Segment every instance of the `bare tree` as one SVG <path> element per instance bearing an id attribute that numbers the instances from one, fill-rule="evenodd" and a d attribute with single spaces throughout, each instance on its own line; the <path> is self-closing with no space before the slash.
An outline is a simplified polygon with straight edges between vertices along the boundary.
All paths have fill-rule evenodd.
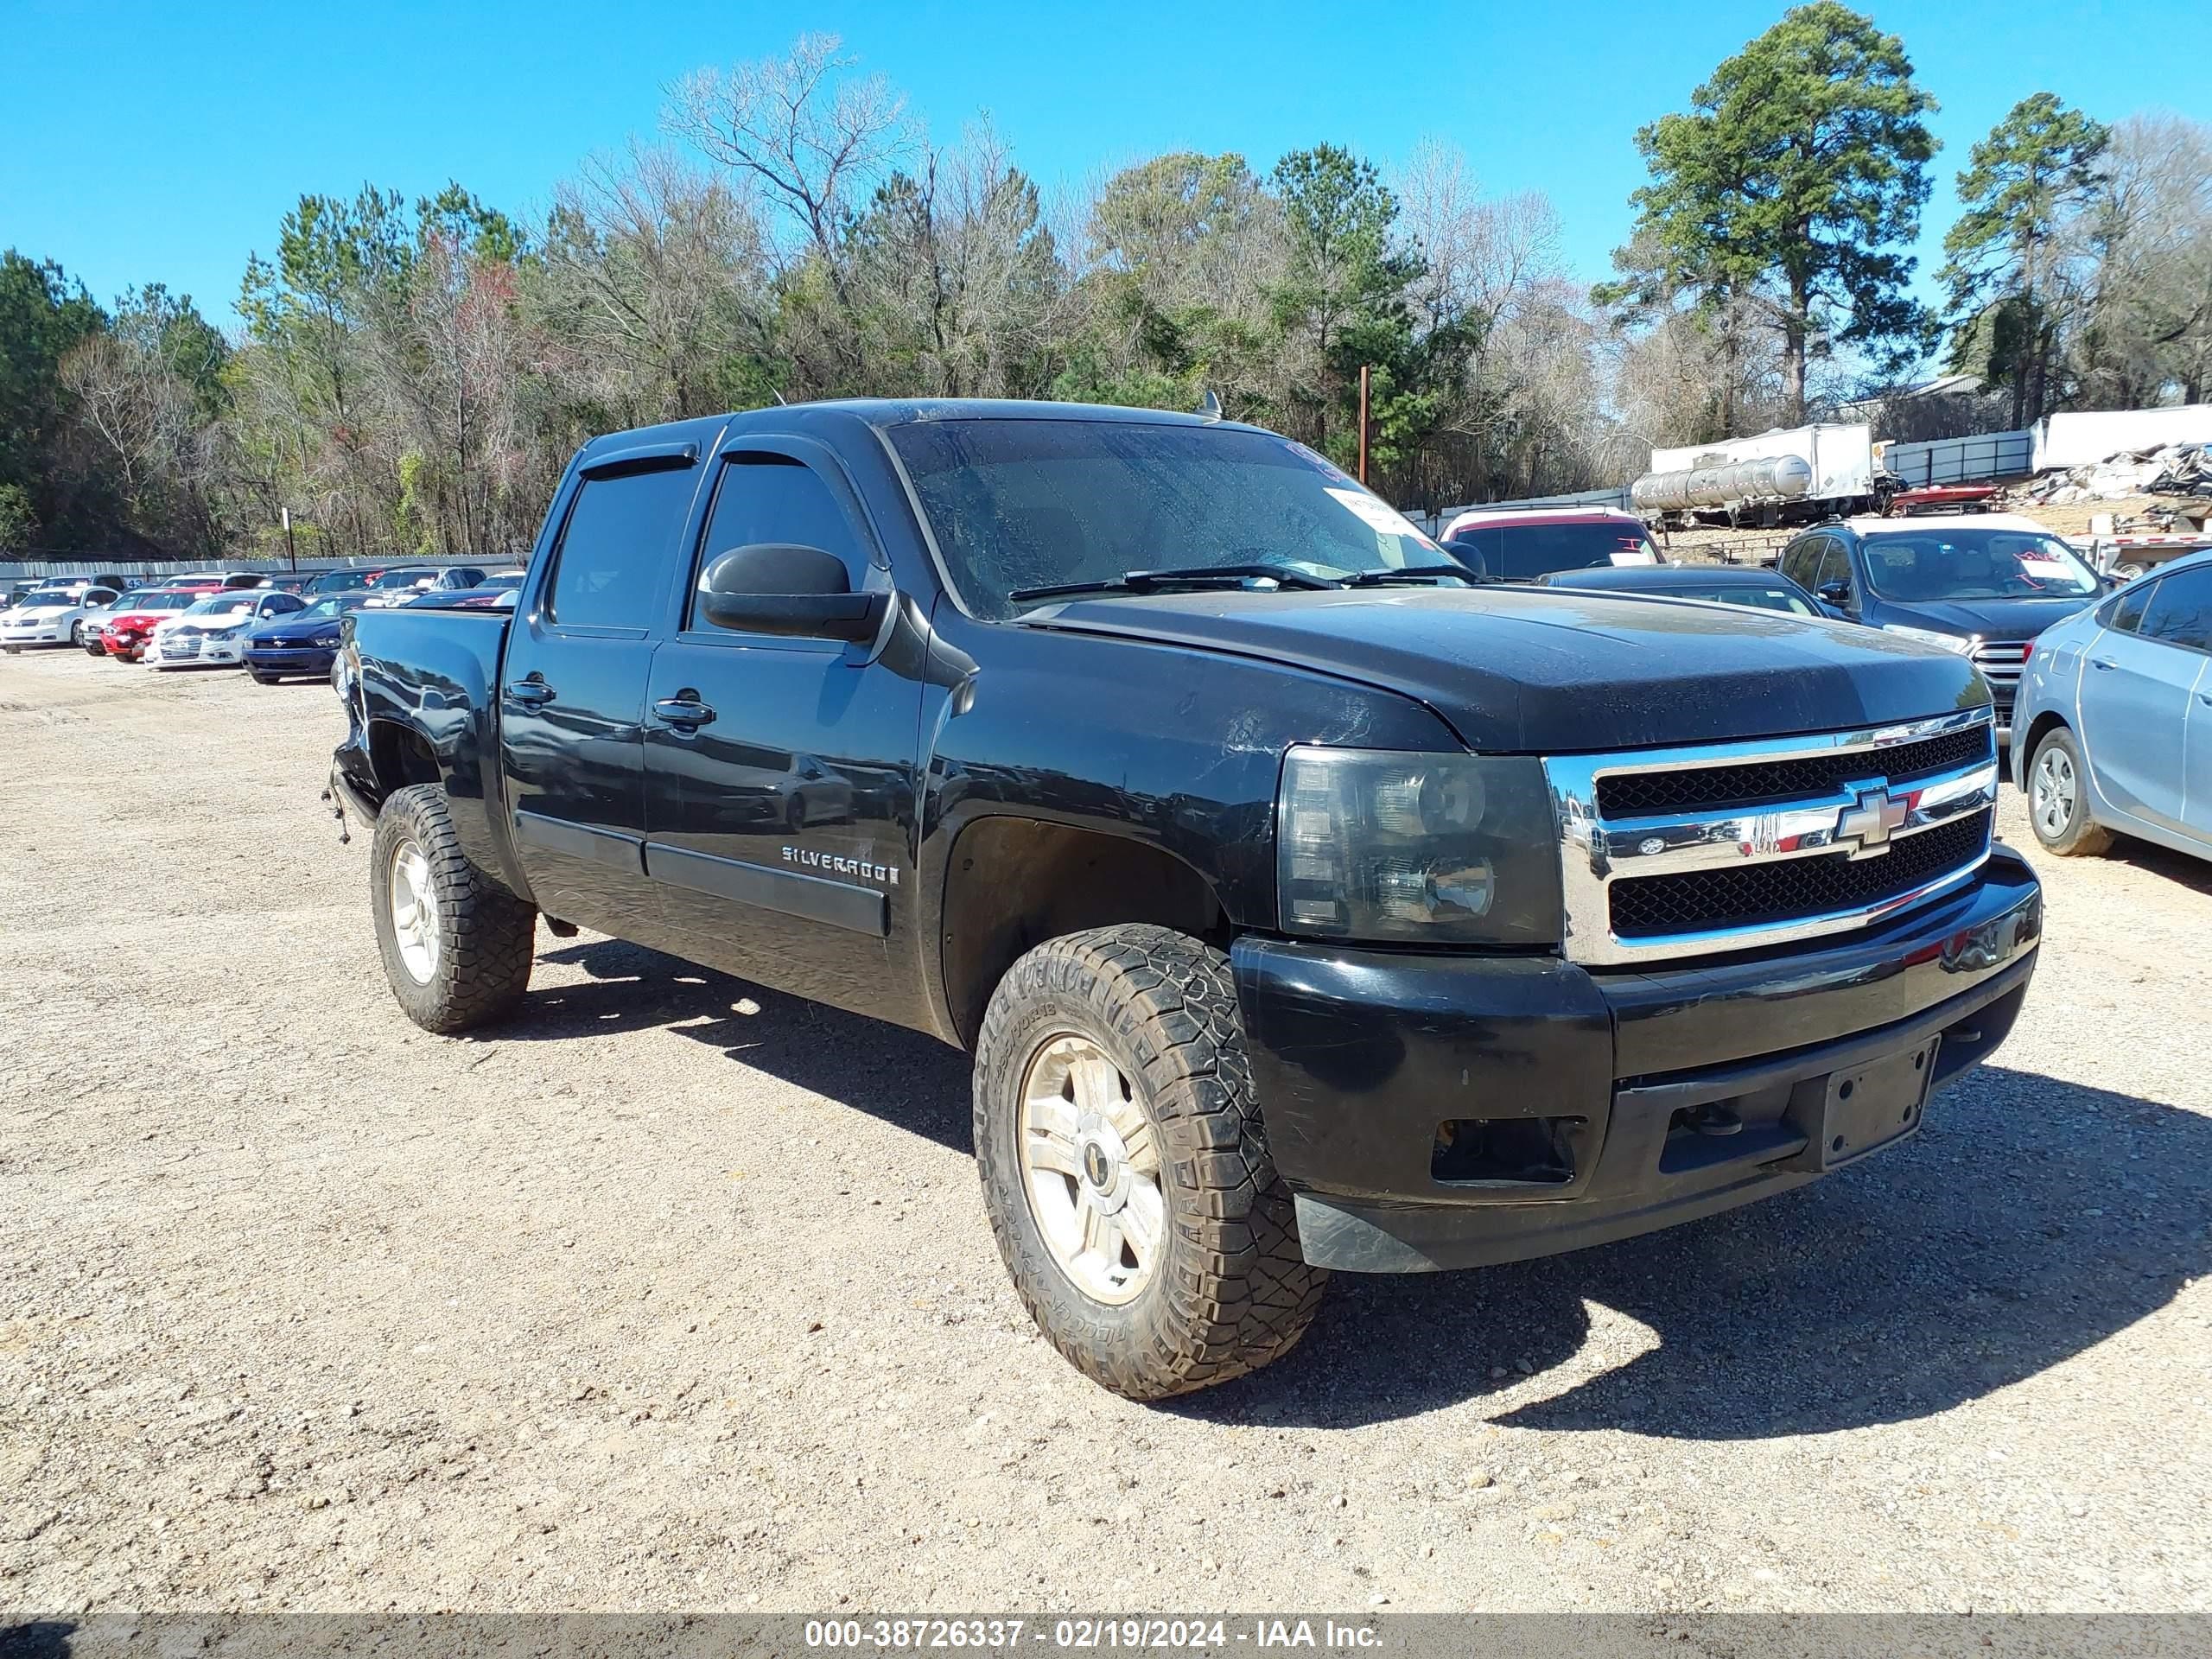
<path id="1" fill-rule="evenodd" d="M 603 407 L 618 424 L 706 414 L 743 391 L 747 377 L 727 372 L 734 359 L 768 359 L 766 255 L 753 201 L 662 149 L 633 148 L 622 161 L 594 160 L 557 194 L 543 256 L 525 298 L 526 308 L 543 334 L 538 370 L 569 397 Z M 752 377 L 763 402 L 775 384 L 765 372 Z"/>
<path id="2" fill-rule="evenodd" d="M 857 204 L 912 142 L 903 99 L 882 77 L 852 75 L 856 60 L 841 54 L 841 40 L 832 34 L 801 35 L 788 55 L 694 72 L 669 88 L 663 126 L 712 160 L 752 181 L 801 231 L 804 250 L 837 270 L 838 239 Z"/>
<path id="3" fill-rule="evenodd" d="M 2107 156 L 2103 198 L 2088 219 L 2095 264 L 2088 321 L 2075 345 L 2085 396 L 2106 406 L 2133 406 L 2172 395 L 2192 404 L 2212 393 L 2212 126 L 2165 113 L 2133 117 L 2116 126 Z"/>

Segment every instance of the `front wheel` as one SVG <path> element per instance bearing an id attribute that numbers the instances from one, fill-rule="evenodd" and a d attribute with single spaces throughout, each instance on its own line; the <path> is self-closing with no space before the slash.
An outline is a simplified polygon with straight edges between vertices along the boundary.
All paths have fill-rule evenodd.
<path id="1" fill-rule="evenodd" d="M 1131 924 L 1065 936 L 1037 947 L 1015 963 L 993 995 L 978 1041 L 975 1072 L 974 1140 L 992 1230 L 1019 1294 L 1048 1340 L 1085 1375 L 1126 1398 L 1149 1402 L 1228 1381 L 1275 1360 L 1300 1339 L 1317 1308 L 1327 1276 L 1301 1258 L 1292 1198 L 1268 1153 L 1226 957 L 1198 941 L 1162 927 Z"/>
<path id="2" fill-rule="evenodd" d="M 416 785 L 397 791 L 385 802 L 377 820 L 371 855 L 372 903 L 380 952 L 393 994 L 410 1019 L 429 1031 L 450 1035 L 493 1021 L 511 1013 L 525 992 L 532 964 L 536 909 L 492 882 L 469 862 L 459 846 L 442 790 L 435 785 Z"/>
<path id="3" fill-rule="evenodd" d="M 2087 769 L 2075 735 L 2064 727 L 2056 727 L 2039 741 L 2030 766 L 2028 785 L 2031 824 L 2040 845 L 2060 856 L 2092 856 L 2106 852 L 2112 842 L 2111 833 L 2095 823 L 2089 812 Z"/>

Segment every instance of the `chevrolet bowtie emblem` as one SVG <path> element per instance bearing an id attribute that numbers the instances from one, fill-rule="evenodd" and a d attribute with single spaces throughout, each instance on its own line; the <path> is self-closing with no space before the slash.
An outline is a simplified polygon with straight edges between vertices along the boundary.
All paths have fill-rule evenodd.
<path id="1" fill-rule="evenodd" d="M 1891 835 L 1904 824 L 1909 810 L 1906 802 L 1891 795 L 1885 785 L 1871 785 L 1857 791 L 1854 804 L 1840 813 L 1833 838 L 1834 846 L 1846 849 L 1848 858 L 1856 860 L 1887 853 Z"/>

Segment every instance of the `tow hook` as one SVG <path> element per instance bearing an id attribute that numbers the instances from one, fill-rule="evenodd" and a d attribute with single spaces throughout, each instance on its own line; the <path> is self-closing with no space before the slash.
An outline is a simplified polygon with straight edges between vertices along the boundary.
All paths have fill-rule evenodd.
<path id="1" fill-rule="evenodd" d="M 1688 1114 L 1686 1126 L 1699 1135 L 1714 1137 L 1730 1136 L 1740 1132 L 1744 1127 L 1740 1117 L 1726 1106 L 1715 1103 L 1693 1108 Z"/>

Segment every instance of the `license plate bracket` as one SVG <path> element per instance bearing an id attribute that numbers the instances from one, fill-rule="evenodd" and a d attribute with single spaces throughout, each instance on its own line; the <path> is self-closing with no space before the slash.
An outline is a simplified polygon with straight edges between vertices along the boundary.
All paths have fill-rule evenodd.
<path id="1" fill-rule="evenodd" d="M 1940 1036 L 1913 1047 L 1834 1071 L 1800 1086 L 1791 1112 L 1807 1133 L 1808 1143 L 1795 1165 L 1823 1171 L 1838 1168 L 1918 1133 L 1935 1074 Z"/>

